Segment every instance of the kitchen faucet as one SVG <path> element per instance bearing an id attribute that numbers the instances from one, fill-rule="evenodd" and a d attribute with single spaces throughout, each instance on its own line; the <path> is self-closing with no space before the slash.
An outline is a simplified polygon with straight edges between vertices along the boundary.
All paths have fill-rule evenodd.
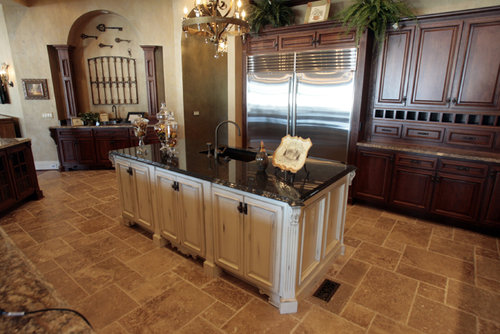
<path id="1" fill-rule="evenodd" d="M 239 125 L 235 122 L 230 120 L 226 120 L 221 122 L 216 126 L 215 133 L 215 137 L 214 156 L 216 160 L 218 156 L 218 133 L 220 126 L 224 124 L 225 123 L 231 123 L 235 125 L 237 127 L 238 131 L 238 135 L 241 136 L 241 131 Z"/>
<path id="2" fill-rule="evenodd" d="M 116 114 L 115 115 L 115 120 L 118 121 L 117 112 L 117 106 L 113 104 L 112 107 L 112 113 Z"/>

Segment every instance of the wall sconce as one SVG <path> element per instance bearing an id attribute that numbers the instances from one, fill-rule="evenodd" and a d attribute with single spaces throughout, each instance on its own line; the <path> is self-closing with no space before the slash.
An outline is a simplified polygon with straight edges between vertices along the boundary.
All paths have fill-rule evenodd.
<path id="1" fill-rule="evenodd" d="M 9 65 L 3 62 L 0 68 L 0 80 L 2 83 L 3 84 L 8 85 L 13 88 L 14 84 L 12 81 L 9 81 L 9 77 L 8 70 Z"/>

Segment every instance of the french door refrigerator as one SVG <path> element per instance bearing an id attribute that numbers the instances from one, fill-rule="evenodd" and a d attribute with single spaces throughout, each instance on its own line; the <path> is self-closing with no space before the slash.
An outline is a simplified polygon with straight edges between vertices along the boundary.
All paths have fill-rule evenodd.
<path id="1" fill-rule="evenodd" d="M 357 55 L 355 47 L 323 51 L 259 55 L 247 56 L 246 109 L 246 146 L 258 148 L 262 140 L 267 150 L 272 151 L 278 147 L 282 137 L 287 134 L 311 139 L 313 145 L 309 152 L 310 156 L 346 162 L 347 158 L 350 124 L 354 92 L 354 75 Z"/>

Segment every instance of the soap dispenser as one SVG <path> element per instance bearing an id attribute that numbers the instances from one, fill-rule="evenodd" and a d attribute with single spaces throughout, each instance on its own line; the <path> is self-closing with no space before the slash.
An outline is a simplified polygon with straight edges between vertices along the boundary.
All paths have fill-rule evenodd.
<path id="1" fill-rule="evenodd" d="M 256 155 L 256 159 L 258 166 L 258 170 L 261 171 L 262 171 L 266 170 L 269 160 L 265 149 L 263 141 L 261 141 L 260 145 L 260 149 L 258 153 Z"/>

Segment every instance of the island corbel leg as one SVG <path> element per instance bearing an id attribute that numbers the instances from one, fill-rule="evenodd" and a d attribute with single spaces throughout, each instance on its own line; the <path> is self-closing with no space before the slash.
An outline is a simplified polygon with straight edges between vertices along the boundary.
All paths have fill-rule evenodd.
<path id="1" fill-rule="evenodd" d="M 280 294 L 279 309 L 281 314 L 297 312 L 298 304 L 296 297 L 296 277 L 297 267 L 298 245 L 299 224 L 298 224 L 301 212 L 301 207 L 290 207 L 287 213 L 288 218 L 284 222 L 283 230 L 282 247 L 283 252 L 281 255 L 282 262 L 280 280 Z"/>

